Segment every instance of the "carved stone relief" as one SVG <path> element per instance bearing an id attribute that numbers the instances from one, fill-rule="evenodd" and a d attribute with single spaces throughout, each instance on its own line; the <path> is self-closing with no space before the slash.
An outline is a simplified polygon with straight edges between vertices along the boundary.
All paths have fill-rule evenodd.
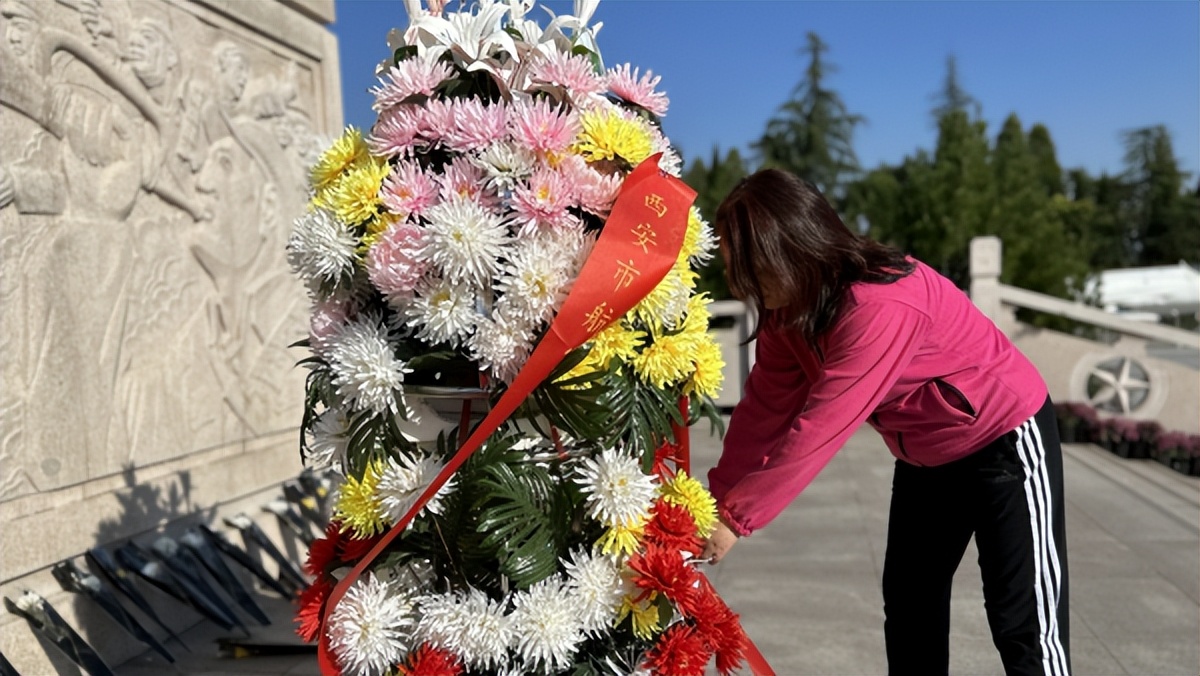
<path id="1" fill-rule="evenodd" d="M 312 64 L 207 21 L 202 6 L 117 0 L 0 0 L 0 327 L 0 500 L 116 473 L 126 466 L 163 460 L 295 425 L 303 387 L 287 344 L 304 334 L 304 293 L 288 272 L 282 252 L 291 220 L 302 211 L 306 193 L 304 169 L 321 146 L 309 113 L 320 87 Z"/>

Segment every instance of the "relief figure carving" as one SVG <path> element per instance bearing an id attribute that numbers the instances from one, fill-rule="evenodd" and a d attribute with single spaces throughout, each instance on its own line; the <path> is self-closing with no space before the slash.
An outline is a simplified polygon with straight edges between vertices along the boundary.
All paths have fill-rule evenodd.
<path id="1" fill-rule="evenodd" d="M 0 499 L 20 492 L 64 486 L 117 470 L 124 464 L 165 458 L 292 424 L 296 375 L 285 344 L 303 331 L 305 297 L 282 260 L 288 225 L 306 201 L 305 167 L 320 147 L 301 95 L 305 66 L 264 50 L 254 51 L 169 2 L 139 3 L 105 0 L 0 0 L 1 41 L 0 118 L 8 137 L 0 142 L 0 323 L 16 328 L 0 335 L 4 389 L 0 396 Z"/>

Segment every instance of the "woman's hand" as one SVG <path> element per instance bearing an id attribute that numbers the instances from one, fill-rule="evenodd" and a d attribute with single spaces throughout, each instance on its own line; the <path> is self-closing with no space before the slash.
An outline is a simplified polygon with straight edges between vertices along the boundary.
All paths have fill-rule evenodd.
<path id="1" fill-rule="evenodd" d="M 727 553 L 736 543 L 739 536 L 722 520 L 718 520 L 714 530 L 706 542 L 700 558 L 710 559 L 710 564 L 715 564 L 721 561 Z"/>

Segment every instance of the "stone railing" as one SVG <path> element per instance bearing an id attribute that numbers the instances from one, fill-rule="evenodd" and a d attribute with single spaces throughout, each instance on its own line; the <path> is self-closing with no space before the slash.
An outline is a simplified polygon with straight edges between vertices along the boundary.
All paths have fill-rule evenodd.
<path id="1" fill-rule="evenodd" d="M 709 308 L 714 319 L 732 318 L 734 323 L 732 327 L 717 328 L 712 331 L 721 349 L 722 357 L 725 362 L 724 381 L 721 391 L 715 402 L 719 408 L 730 409 L 737 404 L 741 397 L 743 385 L 754 363 L 754 342 L 747 343 L 747 338 L 753 330 L 754 318 L 752 313 L 743 302 L 735 300 L 714 301 Z"/>
<path id="2" fill-rule="evenodd" d="M 1171 327 L 1134 321 L 1092 307 L 1002 284 L 1000 280 L 1002 244 L 997 237 L 979 237 L 971 241 L 971 296 L 976 305 L 989 316 L 1038 367 L 1049 386 L 1051 397 L 1058 402 L 1074 401 L 1089 403 L 1103 414 L 1139 420 L 1156 420 L 1166 429 L 1192 433 L 1200 432 L 1200 334 Z M 1111 342 L 1095 340 L 1018 322 L 1014 313 L 1021 308 L 1057 316 L 1097 328 L 1096 333 L 1112 337 Z"/>

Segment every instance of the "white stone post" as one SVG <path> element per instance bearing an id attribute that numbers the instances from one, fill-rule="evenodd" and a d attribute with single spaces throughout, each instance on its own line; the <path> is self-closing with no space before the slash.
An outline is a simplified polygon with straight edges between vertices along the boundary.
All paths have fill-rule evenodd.
<path id="1" fill-rule="evenodd" d="M 1004 319 L 1000 295 L 1000 281 L 1002 254 L 1002 242 L 997 236 L 983 236 L 971 239 L 969 264 L 970 278 L 970 296 L 975 305 L 997 325 L 1001 327 Z"/>

